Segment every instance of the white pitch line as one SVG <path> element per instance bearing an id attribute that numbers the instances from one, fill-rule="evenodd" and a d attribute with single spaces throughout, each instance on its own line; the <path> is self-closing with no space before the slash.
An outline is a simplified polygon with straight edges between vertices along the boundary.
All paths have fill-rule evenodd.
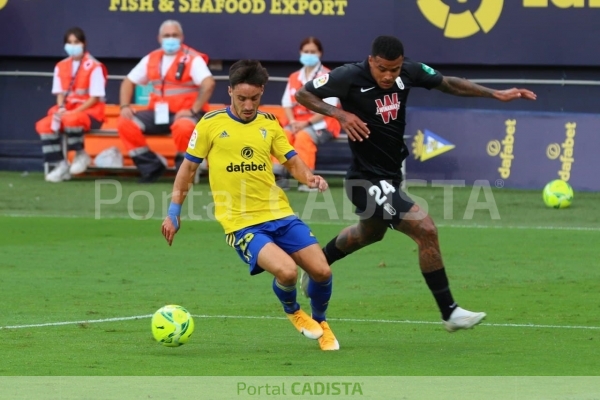
<path id="1" fill-rule="evenodd" d="M 479 326 L 502 327 L 516 327 L 535 328 L 558 329 L 577 329 L 600 330 L 600 326 L 574 326 L 552 325 L 520 324 L 502 324 L 484 323 Z M 338 318 L 328 318 L 328 321 L 373 323 L 385 323 L 408 324 L 432 324 L 436 325 L 441 322 L 425 321 L 395 320 L 375 319 L 360 319 Z M 213 316 L 205 315 L 194 315 L 194 317 L 205 318 L 220 318 L 243 319 L 277 319 L 286 320 L 287 318 L 282 317 L 260 316 L 237 316 L 217 315 Z"/>
<path id="2" fill-rule="evenodd" d="M 0 327 L 0 330 L 56 326 L 97 323 L 114 322 L 152 318 L 152 314 L 126 317 L 120 317 L 92 320 L 69 321 L 22 325 L 17 325 Z M 542 329 L 571 329 L 594 330 L 600 330 L 600 326 L 578 326 L 556 325 L 518 324 L 504 324 L 484 323 L 479 326 L 498 327 L 535 328 Z M 347 322 L 372 323 L 414 324 L 425 325 L 438 325 L 440 322 L 426 321 L 396 320 L 374 319 L 329 318 L 330 321 Z M 222 315 L 192 315 L 196 318 L 215 319 L 221 318 L 238 319 L 252 319 L 275 320 L 287 320 L 287 318 L 270 316 L 244 316 Z"/>
<path id="3" fill-rule="evenodd" d="M 504 226 L 500 225 L 486 225 L 476 224 L 472 225 L 450 224 L 445 224 L 435 224 L 439 227 L 446 228 L 461 228 L 484 229 L 506 229 L 529 230 L 538 230 L 581 231 L 592 231 L 596 232 L 600 231 L 600 227 L 578 227 L 576 226 L 572 227 L 550 226 L 529 226 L 507 225 Z"/>
<path id="4" fill-rule="evenodd" d="M 556 329 L 577 329 L 596 330 L 600 330 L 600 326 L 578 326 L 556 325 L 521 324 L 505 324 L 487 323 L 483 323 L 478 326 L 501 327 L 512 327 Z M 328 320 L 347 322 L 361 322 L 384 323 L 418 324 L 439 324 L 440 322 L 423 321 L 395 320 L 379 320 L 357 319 L 331 318 Z"/>
<path id="5" fill-rule="evenodd" d="M 436 223 L 438 228 L 484 229 L 502 229 L 525 230 L 546 230 L 569 231 L 581 231 L 600 232 L 600 227 L 562 226 L 532 226 L 510 225 L 459 224 L 444 223 Z M 88 216 L 60 214 L 37 214 L 0 213 L 0 217 L 23 218 L 33 218 L 37 217 L 44 218 L 58 218 L 81 219 L 95 219 L 94 217 Z M 357 222 L 359 220 L 325 221 L 313 221 L 309 219 L 304 221 L 309 225 L 323 225 L 348 226 Z M 132 219 L 131 217 L 125 216 L 114 215 L 100 218 L 100 219 L 119 220 Z M 190 220 L 184 217 L 182 220 L 185 222 L 203 223 L 210 222 L 218 222 L 215 220 L 208 219 Z M 151 220 L 162 221 L 165 217 L 150 217 L 145 220 Z"/>
<path id="6" fill-rule="evenodd" d="M 92 320 L 70 321 L 60 322 L 56 322 L 36 324 L 20 325 L 8 326 L 0 327 L 0 330 L 7 329 L 18 329 L 40 327 L 71 325 L 81 324 L 98 323 L 111 322 L 132 320 L 148 318 L 153 317 L 150 313 L 149 315 L 134 316 L 128 317 L 120 317 Z"/>

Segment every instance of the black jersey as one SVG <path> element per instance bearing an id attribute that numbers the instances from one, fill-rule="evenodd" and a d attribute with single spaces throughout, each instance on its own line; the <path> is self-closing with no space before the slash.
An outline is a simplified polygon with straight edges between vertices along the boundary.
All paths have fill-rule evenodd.
<path id="1" fill-rule="evenodd" d="M 370 131 L 370 137 L 362 141 L 349 141 L 353 156 L 353 162 L 349 170 L 376 177 L 400 178 L 402 162 L 408 155 L 408 149 L 403 139 L 405 126 L 406 103 L 411 87 L 420 87 L 431 89 L 442 84 L 443 75 L 424 64 L 405 58 L 402 66 L 401 73 L 394 86 L 388 90 L 379 87 L 370 72 L 368 61 L 344 65 L 333 70 L 329 73 L 306 83 L 305 89 L 321 98 L 336 97 L 340 99 L 343 110 L 354 114 L 367 124 Z"/>

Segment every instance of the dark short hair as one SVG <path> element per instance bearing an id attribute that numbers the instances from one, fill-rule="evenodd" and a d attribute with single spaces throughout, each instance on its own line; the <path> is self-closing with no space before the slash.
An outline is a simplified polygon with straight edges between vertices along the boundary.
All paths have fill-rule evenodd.
<path id="1" fill-rule="evenodd" d="M 81 42 L 85 44 L 86 44 L 86 37 L 84 32 L 81 28 L 77 27 L 72 27 L 67 30 L 64 35 L 64 42 L 62 43 L 67 43 L 70 36 L 73 35 Z"/>
<path id="2" fill-rule="evenodd" d="M 307 44 L 311 43 L 315 44 L 317 48 L 320 53 L 323 53 L 323 47 L 321 41 L 317 38 L 313 36 L 310 36 L 301 41 L 299 50 L 301 51 L 303 47 Z"/>
<path id="3" fill-rule="evenodd" d="M 258 60 L 239 60 L 232 65 L 229 70 L 229 83 L 233 89 L 236 85 L 244 83 L 255 86 L 263 86 L 267 83 L 269 76 L 267 71 Z"/>
<path id="4" fill-rule="evenodd" d="M 371 57 L 380 57 L 386 60 L 395 60 L 401 56 L 404 56 L 404 49 L 403 45 L 401 41 L 395 37 L 391 36 L 378 36 L 373 42 L 371 52 Z"/>

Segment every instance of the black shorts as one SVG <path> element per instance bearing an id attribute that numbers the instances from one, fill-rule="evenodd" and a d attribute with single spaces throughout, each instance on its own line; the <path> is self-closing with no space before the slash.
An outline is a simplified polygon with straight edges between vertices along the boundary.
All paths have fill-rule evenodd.
<path id="1" fill-rule="evenodd" d="M 400 222 L 415 203 L 401 188 L 402 179 L 368 178 L 348 177 L 345 182 L 345 188 L 347 196 L 356 208 L 355 213 L 362 219 L 376 218 L 394 224 Z"/>

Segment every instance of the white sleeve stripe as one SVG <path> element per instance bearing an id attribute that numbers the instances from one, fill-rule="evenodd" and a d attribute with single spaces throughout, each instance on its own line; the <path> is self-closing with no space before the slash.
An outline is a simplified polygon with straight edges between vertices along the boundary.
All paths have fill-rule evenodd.
<path id="1" fill-rule="evenodd" d="M 89 93 L 91 97 L 98 97 L 102 98 L 105 97 L 105 85 L 106 81 L 104 76 L 102 66 L 98 66 L 91 72 L 90 80 Z"/>
<path id="2" fill-rule="evenodd" d="M 190 74 L 195 84 L 199 86 L 205 78 L 213 76 L 205 62 L 201 56 L 196 56 L 192 62 Z"/>
<path id="3" fill-rule="evenodd" d="M 140 61 L 130 72 L 126 77 L 136 85 L 144 85 L 148 82 L 147 71 L 147 66 L 149 58 L 149 55 L 145 55 Z"/>
<path id="4" fill-rule="evenodd" d="M 291 107 L 293 106 L 290 93 L 290 85 L 288 80 L 282 99 L 282 107 Z"/>
<path id="5" fill-rule="evenodd" d="M 58 77 L 59 71 L 58 66 L 56 66 L 54 70 L 53 80 L 52 89 L 52 94 L 59 94 L 63 92 L 62 86 L 61 83 L 59 76 Z"/>

